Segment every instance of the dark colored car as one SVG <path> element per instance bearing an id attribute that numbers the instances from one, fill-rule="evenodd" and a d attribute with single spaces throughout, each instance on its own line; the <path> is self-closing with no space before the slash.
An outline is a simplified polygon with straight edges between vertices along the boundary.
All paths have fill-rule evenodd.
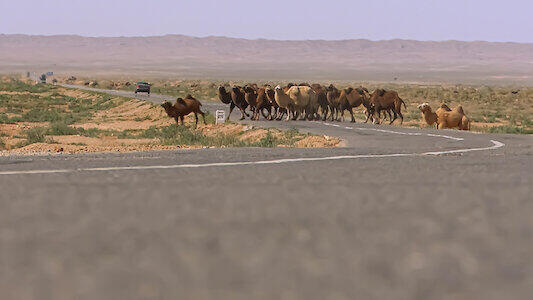
<path id="1" fill-rule="evenodd" d="M 145 92 L 149 94 L 150 94 L 150 84 L 146 82 L 137 82 L 136 87 L 135 94 L 137 94 L 139 92 Z"/>

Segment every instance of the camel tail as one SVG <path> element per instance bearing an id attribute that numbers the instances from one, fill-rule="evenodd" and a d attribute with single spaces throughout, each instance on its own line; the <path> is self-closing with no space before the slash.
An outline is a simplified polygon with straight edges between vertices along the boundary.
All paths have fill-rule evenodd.
<path id="1" fill-rule="evenodd" d="M 406 104 L 403 99 L 400 98 L 400 100 L 401 100 L 403 104 L 405 109 L 407 110 Z"/>

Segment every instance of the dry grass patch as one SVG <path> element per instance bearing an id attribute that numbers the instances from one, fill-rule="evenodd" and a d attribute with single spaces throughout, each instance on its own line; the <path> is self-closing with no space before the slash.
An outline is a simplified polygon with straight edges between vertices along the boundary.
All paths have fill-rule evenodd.
<path id="1" fill-rule="evenodd" d="M 377 88 L 396 90 L 407 105 L 407 109 L 403 113 L 405 118 L 404 127 L 427 127 L 420 112 L 417 108 L 418 104 L 428 102 L 434 110 L 443 103 L 448 104 L 451 108 L 461 104 L 469 118 L 473 121 L 472 130 L 482 132 L 527 133 L 533 133 L 533 87 L 501 86 L 484 86 L 444 84 L 417 84 L 362 82 L 339 81 L 334 82 L 318 81 L 324 85 L 334 84 L 339 88 L 365 86 L 371 91 Z M 240 80 L 231 81 L 215 80 L 188 80 L 167 78 L 151 79 L 153 92 L 178 97 L 182 97 L 190 93 L 202 100 L 211 100 L 218 101 L 215 88 L 219 85 L 244 85 L 251 82 Z M 126 82 L 133 83 L 143 79 L 129 78 L 113 79 L 84 79 L 79 81 L 81 84 L 93 81 L 99 82 L 99 87 L 134 91 L 135 85 L 126 86 Z M 289 81 L 257 81 L 256 84 L 286 85 Z M 358 111 L 358 120 L 363 119 L 363 114 Z M 349 117 L 346 112 L 345 117 Z"/>
<path id="2" fill-rule="evenodd" d="M 82 152 L 163 150 L 168 149 L 210 147 L 296 147 L 296 142 L 309 136 L 293 131 L 285 132 L 273 129 L 267 130 L 244 125 L 230 123 L 215 125 L 213 115 L 207 114 L 208 125 L 199 124 L 198 128 L 194 128 L 194 119 L 193 115 L 185 117 L 186 127 L 178 127 L 166 114 L 160 106 L 134 99 L 110 96 L 105 94 L 81 91 L 46 85 L 32 85 L 19 82 L 9 82 L 9 84 L 0 84 L 0 90 L 9 91 L 23 91 L 20 93 L 0 94 L 0 101 L 5 109 L 0 114 L 0 128 L 1 138 L 0 149 L 10 150 L 2 154 L 16 153 L 27 154 L 46 152 L 67 152 L 71 153 Z M 322 143 L 329 148 L 331 143 Z"/>

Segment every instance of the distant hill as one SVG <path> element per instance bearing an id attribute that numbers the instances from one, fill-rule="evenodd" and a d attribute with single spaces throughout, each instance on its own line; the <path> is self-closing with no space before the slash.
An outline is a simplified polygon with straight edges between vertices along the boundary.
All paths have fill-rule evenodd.
<path id="1" fill-rule="evenodd" d="M 201 38 L 178 35 L 171 35 L 147 37 L 86 37 L 70 35 L 44 36 L 16 35 L 0 35 L 0 72 L 42 71 L 47 70 L 68 74 L 78 74 L 125 75 L 228 78 L 273 79 L 391 80 L 428 82 L 432 81 L 478 83 L 533 84 L 533 44 L 449 41 L 435 42 L 404 40 L 371 41 L 362 39 L 333 41 L 317 40 L 296 41 L 252 40 L 222 37 L 209 37 Z"/>

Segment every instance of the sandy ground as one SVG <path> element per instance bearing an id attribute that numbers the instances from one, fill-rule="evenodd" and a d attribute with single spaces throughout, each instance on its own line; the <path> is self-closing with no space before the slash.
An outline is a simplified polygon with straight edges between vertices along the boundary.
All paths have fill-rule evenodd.
<path id="1" fill-rule="evenodd" d="M 92 152 L 121 152 L 174 149 L 183 148 L 198 148 L 203 146 L 173 146 L 161 145 L 159 139 L 133 138 L 119 138 L 115 136 L 102 134 L 97 137 L 90 137 L 79 135 L 53 135 L 47 136 L 47 143 L 34 143 L 23 147 L 15 148 L 17 144 L 25 141 L 23 131 L 33 127 L 46 127 L 51 124 L 44 122 L 39 123 L 27 122 L 20 122 L 15 124 L 0 124 L 0 131 L 4 135 L 2 139 L 7 150 L 2 151 L 2 155 L 17 154 L 37 154 L 59 152 L 69 153 Z M 160 106 L 134 99 L 117 98 L 116 101 L 123 101 L 119 106 L 103 111 L 99 111 L 89 120 L 69 126 L 80 128 L 119 131 L 145 130 L 153 126 L 160 127 L 176 124 L 169 118 Z M 266 136 L 269 132 L 275 137 L 280 138 L 284 137 L 282 131 L 275 129 L 268 130 L 240 124 L 231 123 L 215 125 L 211 124 L 205 125 L 199 123 L 198 128 L 203 134 L 210 136 L 221 135 L 238 135 L 238 139 L 249 142 L 257 142 Z M 341 140 L 324 136 L 310 136 L 298 134 L 299 141 L 291 146 L 298 147 L 336 147 Z M 59 93 L 72 97 L 94 100 L 98 97 L 94 94 L 78 90 L 60 89 Z M 186 117 L 187 126 L 194 126 L 194 117 L 191 115 Z M 291 145 L 279 145 L 285 147 Z"/>

